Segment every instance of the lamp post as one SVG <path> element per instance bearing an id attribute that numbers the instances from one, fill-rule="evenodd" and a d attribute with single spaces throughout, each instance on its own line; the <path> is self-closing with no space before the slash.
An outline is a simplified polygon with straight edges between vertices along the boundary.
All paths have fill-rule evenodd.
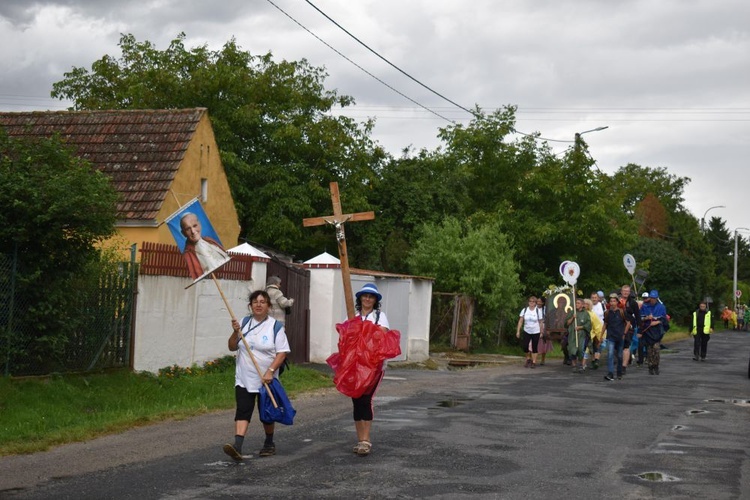
<path id="1" fill-rule="evenodd" d="M 599 131 L 609 128 L 608 126 L 602 126 L 592 129 L 581 132 L 575 133 L 574 140 L 574 144 L 576 151 L 578 148 L 581 140 L 581 136 L 587 133 Z"/>
<path id="2" fill-rule="evenodd" d="M 701 219 L 701 232 L 704 232 L 705 219 L 708 212 L 711 210 L 718 208 L 726 208 L 725 206 L 721 205 L 719 206 L 713 206 L 709 208 L 705 211 L 703 216 Z"/>
<path id="3" fill-rule="evenodd" d="M 735 229 L 734 242 L 734 261 L 733 284 L 733 291 L 732 289 L 734 304 L 734 310 L 736 310 L 737 304 L 737 294 L 738 279 L 737 275 L 738 263 L 738 231 L 743 230 L 750 231 L 749 228 L 740 227 Z"/>

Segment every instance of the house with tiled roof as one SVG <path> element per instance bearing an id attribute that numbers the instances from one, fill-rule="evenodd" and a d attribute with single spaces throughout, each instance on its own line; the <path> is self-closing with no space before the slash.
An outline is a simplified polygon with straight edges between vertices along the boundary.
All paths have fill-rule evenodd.
<path id="1" fill-rule="evenodd" d="M 240 230 L 238 217 L 206 108 L 174 110 L 121 110 L 42 112 L 0 112 L 0 126 L 12 137 L 49 137 L 56 133 L 81 157 L 87 160 L 97 169 L 108 175 L 119 194 L 117 230 L 122 238 L 141 247 L 143 242 L 174 244 L 174 239 L 163 220 L 197 196 L 224 246 L 231 247 L 237 244 Z"/>

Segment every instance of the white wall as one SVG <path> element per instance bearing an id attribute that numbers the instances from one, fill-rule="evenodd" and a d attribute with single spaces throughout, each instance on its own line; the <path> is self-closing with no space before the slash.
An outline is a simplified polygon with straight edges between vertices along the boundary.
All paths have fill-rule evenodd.
<path id="1" fill-rule="evenodd" d="M 228 355 L 227 340 L 231 332 L 231 316 L 213 280 L 205 279 L 185 290 L 192 280 L 186 278 L 141 275 L 139 279 L 135 329 L 133 338 L 134 354 L 133 365 L 135 370 L 152 372 L 176 364 L 183 367 L 199 364 Z M 400 331 L 402 355 L 395 360 L 423 361 L 429 357 L 429 330 L 432 284 L 430 280 L 407 277 L 386 277 L 352 274 L 352 287 L 355 294 L 366 282 L 375 282 L 384 297 L 382 307 L 388 317 L 391 328 Z M 334 326 L 347 318 L 340 268 L 310 268 L 310 362 L 322 363 L 337 350 L 338 334 Z M 219 284 L 233 312 L 238 319 L 248 314 L 247 301 L 250 291 L 264 288 L 267 271 L 265 262 L 253 262 L 252 281 L 219 280 Z"/>
<path id="2" fill-rule="evenodd" d="M 231 354 L 227 347 L 227 340 L 231 332 L 231 316 L 214 281 L 209 277 L 186 289 L 184 288 L 192 282 L 187 278 L 141 275 L 138 280 L 138 292 L 135 329 L 133 337 L 133 366 L 136 371 L 147 371 L 155 373 L 161 368 L 176 364 L 185 368 L 195 364 L 201 365 L 205 362 Z M 266 262 L 254 262 L 252 273 L 254 279 L 250 281 L 217 280 L 234 315 L 239 319 L 248 314 L 247 304 L 250 291 L 263 288 L 266 278 Z"/>
<path id="3" fill-rule="evenodd" d="M 355 294 L 365 283 L 374 282 L 383 296 L 382 309 L 387 315 L 391 329 L 398 330 L 401 334 L 401 346 L 402 354 L 393 360 L 423 361 L 429 357 L 429 328 L 432 293 L 432 281 L 410 277 L 379 277 L 363 274 L 351 274 L 352 290 Z M 334 325 L 346 320 L 346 308 L 340 268 L 319 268 L 311 267 L 310 310 L 310 362 L 322 363 L 333 353 L 337 351 L 338 334 Z"/>

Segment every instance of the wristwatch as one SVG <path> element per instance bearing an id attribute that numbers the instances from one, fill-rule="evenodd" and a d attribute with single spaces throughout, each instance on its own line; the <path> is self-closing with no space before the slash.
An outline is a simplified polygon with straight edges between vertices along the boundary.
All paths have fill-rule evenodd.
<path id="1" fill-rule="evenodd" d="M 267 369 L 273 373 L 275 372 L 275 369 L 270 367 Z"/>

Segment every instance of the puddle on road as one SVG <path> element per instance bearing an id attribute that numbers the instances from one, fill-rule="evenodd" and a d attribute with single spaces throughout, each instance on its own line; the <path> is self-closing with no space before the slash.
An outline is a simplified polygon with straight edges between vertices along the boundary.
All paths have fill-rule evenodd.
<path id="1" fill-rule="evenodd" d="M 750 400 L 744 399 L 708 399 L 704 402 L 711 403 L 723 403 L 734 404 L 740 406 L 750 406 Z"/>
<path id="2" fill-rule="evenodd" d="M 452 399 L 448 400 L 444 400 L 437 403 L 437 406 L 443 408 L 451 408 L 459 406 L 463 404 L 464 402 L 460 400 Z"/>
<path id="3" fill-rule="evenodd" d="M 694 415 L 710 413 L 709 411 L 705 410 L 698 410 L 694 409 L 692 410 L 688 410 L 687 413 L 689 415 Z"/>
<path id="4" fill-rule="evenodd" d="M 665 474 L 661 472 L 645 472 L 637 475 L 638 478 L 646 481 L 657 482 L 673 482 L 680 481 L 680 479 L 676 477 Z"/>
<path id="5" fill-rule="evenodd" d="M 436 403 L 435 406 L 430 407 L 429 409 L 450 408 L 454 408 L 462 405 L 467 402 L 473 400 L 470 398 L 448 398 L 450 399 L 445 399 Z"/>

